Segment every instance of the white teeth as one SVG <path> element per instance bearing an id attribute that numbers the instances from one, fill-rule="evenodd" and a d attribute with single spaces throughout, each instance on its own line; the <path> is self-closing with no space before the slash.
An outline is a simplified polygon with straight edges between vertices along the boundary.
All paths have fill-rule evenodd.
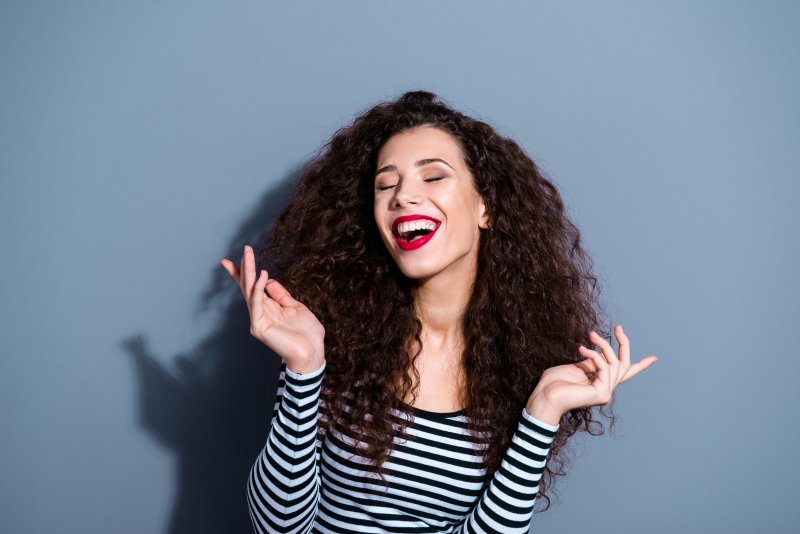
<path id="1" fill-rule="evenodd" d="M 416 220 L 418 221 L 405 222 L 397 224 L 397 230 L 398 234 L 402 235 L 415 230 L 424 229 L 428 229 L 432 231 L 436 229 L 436 223 L 432 221 L 428 220 Z"/>

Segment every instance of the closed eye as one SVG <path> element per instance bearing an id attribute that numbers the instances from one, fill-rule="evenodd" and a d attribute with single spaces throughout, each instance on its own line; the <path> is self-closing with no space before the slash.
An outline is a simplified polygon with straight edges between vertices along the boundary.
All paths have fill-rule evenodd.
<path id="1" fill-rule="evenodd" d="M 446 178 L 443 176 L 439 176 L 441 177 L 435 177 L 423 180 L 426 182 L 434 182 Z M 377 189 L 381 191 L 389 189 L 396 186 L 392 185 L 389 185 L 387 186 L 377 186 Z"/>

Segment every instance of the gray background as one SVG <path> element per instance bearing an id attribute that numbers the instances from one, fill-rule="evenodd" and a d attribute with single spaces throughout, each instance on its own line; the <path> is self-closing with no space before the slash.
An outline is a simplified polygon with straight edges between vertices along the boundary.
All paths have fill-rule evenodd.
<path id="1" fill-rule="evenodd" d="M 798 477 L 797 441 L 798 313 L 798 136 L 800 128 L 800 11 L 794 2 L 501 2 L 345 2 L 16 2 L 0 4 L 0 173 L 1 315 L 0 422 L 0 531 L 11 533 L 193 533 L 250 531 L 244 494 L 246 473 L 266 437 L 275 391 L 276 357 L 250 338 L 244 301 L 217 262 L 221 257 L 239 258 L 244 243 L 254 243 L 268 227 L 304 161 L 358 111 L 410 89 L 426 88 L 519 141 L 559 186 L 593 256 L 611 314 L 630 335 L 635 359 L 657 353 L 661 361 L 614 393 L 620 421 L 610 435 L 575 440 L 576 455 L 552 509 L 533 518 L 536 533 L 707 533 L 790 532 Z"/>

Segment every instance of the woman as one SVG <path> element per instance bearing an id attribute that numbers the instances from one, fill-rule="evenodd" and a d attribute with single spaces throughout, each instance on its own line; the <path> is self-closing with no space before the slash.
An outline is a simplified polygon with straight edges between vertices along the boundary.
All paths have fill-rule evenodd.
<path id="1" fill-rule="evenodd" d="M 599 289 L 577 229 L 569 220 L 557 189 L 514 141 L 501 136 L 487 124 L 451 109 L 430 92 L 416 91 L 371 108 L 336 133 L 306 167 L 292 196 L 260 250 L 259 263 L 278 273 L 281 283 L 262 269 L 257 275 L 255 252 L 246 245 L 240 267 L 225 258 L 220 262 L 240 287 L 250 310 L 251 333 L 282 358 L 278 393 L 267 443 L 252 468 L 247 487 L 249 510 L 256 532 L 528 532 L 537 495 L 544 495 L 554 475 L 563 473 L 563 445 L 580 429 L 595 424 L 591 408 L 610 404 L 614 388 L 657 361 L 655 355 L 630 363 L 630 342 L 618 324 L 619 355 L 599 333 Z"/>

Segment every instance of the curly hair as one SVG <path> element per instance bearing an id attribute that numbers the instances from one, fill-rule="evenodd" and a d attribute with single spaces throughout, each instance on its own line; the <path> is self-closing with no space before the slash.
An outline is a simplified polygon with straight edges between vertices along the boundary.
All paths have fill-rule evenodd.
<path id="1" fill-rule="evenodd" d="M 548 367 L 585 360 L 577 351 L 578 343 L 591 348 L 590 329 L 608 337 L 609 330 L 598 319 L 606 314 L 599 299 L 600 287 L 576 226 L 570 221 L 558 189 L 515 141 L 499 134 L 490 125 L 452 109 L 432 92 L 408 91 L 393 101 L 380 103 L 359 114 L 351 124 L 341 128 L 309 159 L 281 212 L 259 248 L 258 262 L 314 313 L 325 328 L 326 378 L 321 394 L 318 439 L 323 439 L 330 427 L 356 437 L 365 447 L 360 452 L 385 486 L 383 467 L 397 436 L 405 437 L 410 420 L 395 426 L 390 409 L 404 410 L 400 399 L 416 394 L 409 372 L 420 378 L 413 361 L 420 353 L 422 324 L 414 311 L 413 281 L 400 272 L 381 239 L 373 214 L 375 172 L 379 150 L 391 136 L 421 126 L 432 126 L 450 134 L 458 143 L 490 219 L 490 229 L 481 229 L 476 280 L 462 319 L 465 412 L 468 430 L 476 442 L 486 468 L 484 483 L 488 483 L 501 464 L 519 420 L 519 413 Z M 537 492 L 551 505 L 547 495 L 556 475 L 566 475 L 568 439 L 580 429 L 599 436 L 603 431 L 590 406 L 564 413 Z M 417 352 L 411 355 L 411 341 L 416 340 Z"/>

